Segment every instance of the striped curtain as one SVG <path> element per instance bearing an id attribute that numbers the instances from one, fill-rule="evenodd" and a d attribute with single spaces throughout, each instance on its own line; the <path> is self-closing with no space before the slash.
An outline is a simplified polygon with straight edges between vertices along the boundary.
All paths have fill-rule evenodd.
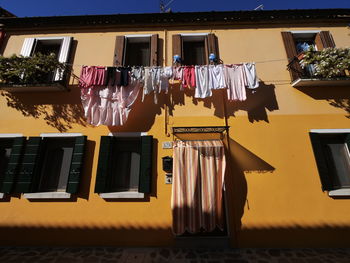
<path id="1" fill-rule="evenodd" d="M 223 231 L 224 225 L 224 219 L 222 194 L 225 170 L 226 164 L 224 152 L 224 146 L 221 140 L 209 140 L 205 141 L 177 141 L 174 143 L 173 164 L 173 177 L 171 205 L 173 217 L 173 232 L 177 235 L 181 235 L 186 231 L 190 233 L 197 233 L 202 231 L 209 232 L 213 231 L 217 227 Z"/>

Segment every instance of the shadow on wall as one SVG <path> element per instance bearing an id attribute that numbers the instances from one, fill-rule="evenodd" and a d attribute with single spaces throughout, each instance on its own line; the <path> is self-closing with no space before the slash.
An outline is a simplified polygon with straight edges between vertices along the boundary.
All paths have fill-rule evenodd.
<path id="1" fill-rule="evenodd" d="M 157 94 L 158 104 L 155 103 L 154 94 L 147 95 L 142 103 L 142 94 L 141 91 L 129 115 L 129 117 L 125 125 L 120 127 L 109 127 L 111 132 L 120 132 L 131 131 L 140 132 L 150 130 L 155 120 L 156 115 L 161 115 L 161 109 L 165 109 L 165 105 L 168 107 L 169 115 L 174 117 L 174 110 L 176 105 L 182 106 L 185 105 L 185 96 L 193 98 L 192 100 L 193 104 L 198 105 L 199 101 L 203 101 L 205 107 L 210 108 L 215 107 L 214 115 L 220 118 L 225 118 L 223 103 L 225 100 L 227 112 L 226 113 L 227 117 L 234 116 L 236 111 L 240 110 L 247 111 L 249 122 L 262 121 L 269 122 L 267 110 L 272 111 L 279 109 L 275 93 L 275 85 L 267 85 L 261 82 L 259 88 L 255 90 L 247 90 L 247 100 L 242 102 L 237 101 L 229 102 L 227 100 L 226 90 L 218 90 L 214 91 L 212 97 L 204 99 L 198 99 L 194 98 L 194 94 L 194 90 L 188 89 L 180 90 L 180 84 L 172 84 L 168 94 Z"/>
<path id="2" fill-rule="evenodd" d="M 71 92 L 43 92 L 27 95 L 30 93 L 12 93 L 2 92 L 2 96 L 6 98 L 8 106 L 17 110 L 27 117 L 33 117 L 36 119 L 43 118 L 49 126 L 56 128 L 60 132 L 65 132 L 72 128 L 72 124 L 76 124 L 86 126 L 86 122 L 84 118 L 84 113 L 80 99 L 80 90 L 76 87 L 72 87 Z"/>
<path id="3" fill-rule="evenodd" d="M 227 148 L 230 152 L 227 162 L 226 186 L 229 225 L 231 226 L 231 231 L 236 247 L 238 244 L 241 233 L 241 225 L 242 227 L 241 219 L 244 213 L 244 208 L 247 201 L 247 182 L 245 176 L 245 172 L 249 172 L 256 171 L 262 173 L 262 174 L 275 171 L 274 167 L 256 155 L 234 140 L 229 138 L 229 146 Z"/>
<path id="4" fill-rule="evenodd" d="M 297 89 L 302 92 L 316 100 L 324 100 L 328 102 L 331 106 L 344 110 L 346 113 L 345 117 L 350 119 L 350 95 L 349 86 L 341 86 L 337 87 L 298 87 Z"/>

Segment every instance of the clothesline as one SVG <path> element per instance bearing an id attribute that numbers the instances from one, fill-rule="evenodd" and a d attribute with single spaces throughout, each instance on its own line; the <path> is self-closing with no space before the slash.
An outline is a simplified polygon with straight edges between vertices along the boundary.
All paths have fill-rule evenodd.
<path id="1" fill-rule="evenodd" d="M 168 93 L 169 88 L 169 84 L 174 84 L 174 80 L 178 81 L 181 90 L 188 89 L 194 90 L 194 97 L 204 99 L 212 96 L 212 90 L 223 89 L 227 91 L 227 99 L 230 101 L 245 101 L 247 97 L 246 94 L 246 88 L 251 89 L 256 89 L 259 85 L 258 78 L 256 72 L 255 63 L 245 63 L 241 64 L 225 65 L 222 64 L 214 65 L 178 67 L 174 66 L 162 67 L 157 66 L 151 67 L 136 67 L 132 68 L 124 67 L 113 67 L 83 66 L 79 80 L 82 102 L 88 123 L 95 125 L 100 125 L 117 126 L 124 125 L 140 90 L 142 91 L 142 103 L 146 95 L 154 94 L 154 103 L 158 104 L 158 94 L 162 92 Z"/>
<path id="2" fill-rule="evenodd" d="M 253 62 L 256 64 L 267 63 L 274 62 L 283 61 L 287 61 L 287 59 L 285 58 L 283 59 L 277 59 L 269 60 L 257 61 Z M 80 64 L 64 63 L 66 65 L 78 67 L 82 67 L 87 65 Z M 184 67 L 187 65 L 182 65 L 180 66 Z M 239 64 L 244 64 L 242 63 L 236 63 Z M 106 66 L 100 66 L 103 67 L 108 67 Z M 132 66 L 130 67 L 134 67 L 136 66 Z M 205 66 L 207 65 L 202 65 Z M 162 67 L 161 65 L 160 67 Z"/>

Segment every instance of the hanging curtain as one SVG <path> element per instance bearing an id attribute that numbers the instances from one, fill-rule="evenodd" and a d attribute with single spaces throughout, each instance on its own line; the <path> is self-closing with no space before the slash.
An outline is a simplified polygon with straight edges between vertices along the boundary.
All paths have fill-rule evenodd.
<path id="1" fill-rule="evenodd" d="M 173 232 L 177 235 L 181 235 L 186 231 L 190 233 L 197 233 L 201 231 L 209 232 L 213 231 L 217 227 L 223 231 L 224 225 L 223 200 L 222 193 L 226 163 L 223 143 L 219 140 L 208 140 L 206 141 L 177 141 L 174 143 L 173 162 L 173 174 L 172 195 L 171 204 L 173 216 Z"/>

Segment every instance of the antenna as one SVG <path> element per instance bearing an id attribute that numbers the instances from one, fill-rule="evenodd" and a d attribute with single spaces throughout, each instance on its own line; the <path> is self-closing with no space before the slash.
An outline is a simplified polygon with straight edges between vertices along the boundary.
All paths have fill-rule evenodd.
<path id="1" fill-rule="evenodd" d="M 262 3 L 261 5 L 257 6 L 254 10 L 256 11 L 261 10 L 263 10 L 264 6 Z"/>
<path id="2" fill-rule="evenodd" d="M 163 13 L 167 13 L 171 12 L 171 8 L 166 9 L 171 3 L 175 1 L 176 0 L 171 0 L 167 3 L 163 3 L 165 2 L 162 0 L 160 0 L 160 12 Z"/>

